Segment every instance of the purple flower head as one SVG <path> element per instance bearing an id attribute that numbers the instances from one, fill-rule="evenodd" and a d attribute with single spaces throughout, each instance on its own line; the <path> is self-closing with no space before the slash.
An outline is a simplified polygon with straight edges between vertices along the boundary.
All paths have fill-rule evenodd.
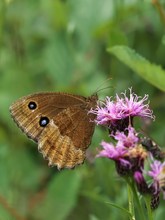
<path id="1" fill-rule="evenodd" d="M 112 101 L 112 97 L 108 97 L 107 95 L 104 102 L 100 102 L 103 106 L 98 105 L 96 109 L 91 109 L 90 112 L 97 115 L 96 122 L 97 124 L 104 125 L 109 125 L 110 123 L 115 124 L 116 122 L 117 121 L 123 119 L 124 117 L 122 110 L 119 106 L 116 105 L 116 102 Z"/>
<path id="2" fill-rule="evenodd" d="M 122 109 L 124 113 L 127 117 L 136 117 L 134 116 L 146 117 L 154 119 L 153 113 L 149 108 L 149 103 L 145 103 L 148 99 L 148 95 L 145 95 L 142 99 L 141 97 L 136 95 L 136 94 L 132 92 L 132 88 L 130 88 L 129 91 L 129 99 L 126 95 L 126 90 L 125 93 L 122 93 L 123 97 L 124 98 L 119 98 L 118 94 L 117 96 L 116 94 L 116 99 L 118 104 Z"/>
<path id="3" fill-rule="evenodd" d="M 143 194 L 148 193 L 149 193 L 149 188 L 147 184 L 141 171 L 135 171 L 135 173 L 134 173 L 133 177 L 135 181 L 139 192 Z"/>
<path id="4" fill-rule="evenodd" d="M 103 148 L 104 149 L 100 151 L 97 155 L 97 157 L 106 157 L 115 161 L 119 161 L 123 166 L 128 166 L 130 164 L 126 159 L 125 161 L 124 156 L 127 150 L 123 145 L 118 145 L 115 147 L 112 143 L 108 143 L 103 141 L 102 143 L 101 141 L 101 144 Z"/>
<path id="5" fill-rule="evenodd" d="M 154 209 L 158 208 L 160 201 L 160 191 L 156 192 L 158 193 L 152 193 L 151 198 L 150 206 L 152 210 L 156 210 Z"/>
<path id="6" fill-rule="evenodd" d="M 152 187 L 154 190 L 153 194 L 156 194 L 160 192 L 161 190 L 163 194 L 163 198 L 165 199 L 165 162 L 161 163 L 162 162 L 156 160 L 150 165 L 151 169 L 152 170 L 148 171 L 148 175 L 153 179 Z"/>
<path id="7" fill-rule="evenodd" d="M 127 150 L 123 156 L 123 159 L 129 163 L 129 167 L 125 168 L 122 165 L 122 164 L 117 161 L 116 162 L 116 168 L 118 173 L 123 176 L 124 175 L 131 175 L 131 176 L 137 171 L 141 171 L 144 167 L 144 161 L 147 157 L 148 155 L 144 149 L 143 149 L 141 145 L 137 145 L 135 146 L 130 148 L 126 148 Z"/>
<path id="8" fill-rule="evenodd" d="M 116 137 L 115 137 L 117 141 L 116 146 L 115 145 L 111 143 L 103 142 L 101 144 L 103 148 L 97 155 L 97 157 L 106 157 L 110 159 L 115 161 L 116 165 L 117 172 L 121 175 L 126 175 L 142 169 L 144 165 L 144 160 L 147 156 L 148 155 L 142 146 L 137 144 L 138 138 L 134 135 L 133 134 L 134 130 L 133 128 L 129 128 L 128 136 L 121 132 L 120 133 L 118 132 Z"/>
<path id="9" fill-rule="evenodd" d="M 125 132 L 120 132 L 118 131 L 114 134 L 116 135 L 112 135 L 116 141 L 117 140 L 119 142 L 120 142 L 126 147 L 133 147 L 138 143 L 139 139 L 137 136 L 137 133 L 136 133 L 134 128 L 130 126 L 126 129 L 124 130 L 127 132 L 123 133 Z M 128 132 L 127 133 L 127 134 L 124 133 Z"/>
<path id="10" fill-rule="evenodd" d="M 134 174 L 135 171 L 139 171 L 139 170 L 141 171 L 144 167 L 144 162 L 147 157 L 148 157 L 148 153 L 146 151 L 142 146 L 141 144 L 138 144 L 131 148 L 128 148 L 128 150 L 126 154 L 125 153 L 125 157 L 129 158 L 130 163 L 131 161 L 131 166 L 132 166 L 131 170 Z"/>
<path id="11" fill-rule="evenodd" d="M 145 95 L 142 99 L 132 92 L 132 89 L 129 89 L 129 99 L 126 95 L 126 92 L 121 94 L 122 96 L 121 98 L 116 94 L 115 100 L 113 102 L 112 97 L 106 97 L 105 101 L 100 103 L 97 107 L 96 109 L 91 109 L 90 112 L 97 115 L 95 122 L 98 124 L 108 126 L 113 135 L 117 131 L 115 130 L 124 131 L 126 127 L 127 128 L 129 124 L 133 125 L 132 124 L 133 117 L 137 116 L 142 117 L 146 117 L 154 119 L 153 113 L 152 112 L 149 108 L 149 104 L 147 103 L 145 104 L 148 98 L 148 95 Z"/>

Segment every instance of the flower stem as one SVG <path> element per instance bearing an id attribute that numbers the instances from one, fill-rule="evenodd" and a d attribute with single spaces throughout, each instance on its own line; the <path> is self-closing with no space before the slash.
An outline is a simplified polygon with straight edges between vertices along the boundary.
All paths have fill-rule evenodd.
<path id="1" fill-rule="evenodd" d="M 151 209 L 150 203 L 151 199 L 150 196 L 145 196 L 145 201 L 148 214 L 148 218 L 149 220 L 153 220 L 153 213 Z"/>
<path id="2" fill-rule="evenodd" d="M 133 198 L 132 191 L 128 183 L 127 185 L 128 197 L 129 205 L 128 203 L 129 207 L 129 213 L 130 211 L 132 218 L 131 216 L 130 220 L 135 219 L 135 215 L 134 206 Z"/>
<path id="3" fill-rule="evenodd" d="M 143 209 L 140 202 L 137 192 L 134 182 L 131 178 L 127 178 L 127 180 L 126 178 L 127 182 L 129 185 L 132 191 L 135 202 L 137 206 L 138 212 L 141 220 L 146 220 L 146 218 L 144 214 Z"/>

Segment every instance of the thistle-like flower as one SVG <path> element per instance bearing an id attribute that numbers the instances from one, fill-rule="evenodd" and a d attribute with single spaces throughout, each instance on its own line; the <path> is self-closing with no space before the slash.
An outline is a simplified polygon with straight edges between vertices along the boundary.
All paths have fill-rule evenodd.
<path id="1" fill-rule="evenodd" d="M 133 176 L 134 179 L 139 192 L 142 194 L 150 193 L 150 189 L 143 175 L 142 171 L 136 171 Z"/>
<path id="2" fill-rule="evenodd" d="M 103 141 L 102 143 L 101 141 L 101 145 L 103 148 L 103 150 L 102 150 L 98 153 L 96 157 L 106 157 L 110 159 L 115 161 L 120 164 L 124 167 L 127 168 L 131 167 L 131 166 L 130 162 L 126 159 L 124 157 L 125 153 L 126 155 L 127 150 L 128 149 L 123 146 L 123 145 L 118 143 L 116 146 L 111 143 L 108 143 Z"/>
<path id="3" fill-rule="evenodd" d="M 115 145 L 111 143 L 103 142 L 101 144 L 103 148 L 103 150 L 101 150 L 97 156 L 98 157 L 106 157 L 116 162 L 116 168 L 118 173 L 123 176 L 123 175 L 127 175 L 143 168 L 144 166 L 144 161 L 148 155 L 146 151 L 142 146 L 142 145 L 138 143 L 139 139 L 133 127 L 129 127 L 127 130 L 127 135 L 126 133 L 117 131 L 115 135 L 113 135 L 113 137 L 116 141 Z"/>
<path id="4" fill-rule="evenodd" d="M 152 185 L 153 190 L 154 188 L 153 193 L 155 194 L 159 193 L 161 190 L 163 194 L 163 198 L 165 199 L 165 162 L 161 163 L 161 162 L 156 160 L 151 164 L 150 165 L 151 169 L 152 170 L 148 171 L 148 175 L 151 177 L 152 177 L 153 182 Z"/>
<path id="5" fill-rule="evenodd" d="M 149 194 L 151 197 L 150 206 L 153 210 L 159 206 L 160 192 L 162 192 L 165 200 L 165 162 L 161 163 L 161 162 L 157 160 L 163 160 L 165 153 L 163 153 L 159 147 L 148 138 L 144 137 L 137 132 L 134 127 L 133 122 L 134 117 L 140 117 L 145 118 L 145 117 L 153 119 L 155 118 L 152 111 L 149 108 L 148 95 L 146 95 L 142 98 L 138 96 L 129 89 L 129 97 L 126 96 L 126 92 L 121 94 L 121 96 L 116 95 L 114 100 L 112 100 L 112 97 L 106 97 L 105 101 L 99 103 L 96 109 L 91 109 L 90 113 L 96 114 L 96 118 L 95 120 L 96 124 L 106 126 L 109 131 L 109 137 L 112 138 L 113 142 L 108 142 L 102 141 L 101 144 L 102 148 L 96 157 L 106 157 L 115 162 L 117 172 L 120 176 L 127 177 L 126 180 L 130 184 L 130 180 L 135 182 L 137 189 L 141 194 Z M 151 171 L 145 171 L 145 161 L 151 161 L 146 159 L 152 157 Z M 152 179 L 152 184 L 149 185 L 145 178 L 147 173 Z"/>
<path id="6" fill-rule="evenodd" d="M 126 91 L 125 93 L 121 93 L 121 97 L 120 97 L 116 94 L 115 100 L 113 102 L 112 97 L 106 97 L 105 101 L 101 102 L 100 101 L 100 105 L 98 105 L 96 109 L 91 109 L 90 112 L 97 115 L 95 122 L 99 125 L 103 125 L 107 126 L 110 130 L 110 132 L 114 133 L 117 131 L 115 130 L 124 131 L 126 127 L 127 128 L 129 124 L 133 125 L 133 118 L 136 116 L 143 117 L 147 117 L 153 119 L 154 119 L 153 112 L 149 109 L 149 105 L 147 101 L 148 99 L 148 95 L 146 95 L 142 98 L 133 93 L 131 87 L 129 90 L 129 99 L 126 95 Z"/>
<path id="7" fill-rule="evenodd" d="M 130 148 L 128 147 L 134 147 L 135 145 L 136 144 L 137 144 L 139 140 L 138 135 L 133 127 L 129 126 L 126 130 L 125 128 L 125 132 L 121 132 L 117 131 L 115 135 L 112 135 L 112 137 L 119 142 L 120 142 L 124 145 L 123 146 Z"/>

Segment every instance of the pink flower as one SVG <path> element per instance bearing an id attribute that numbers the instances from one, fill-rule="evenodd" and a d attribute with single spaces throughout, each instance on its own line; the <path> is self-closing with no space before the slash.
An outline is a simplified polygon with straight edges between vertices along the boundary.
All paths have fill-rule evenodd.
<path id="1" fill-rule="evenodd" d="M 124 129 L 127 131 L 128 131 L 128 132 L 127 136 L 124 132 L 121 132 L 117 131 L 113 136 L 115 139 L 116 140 L 120 142 L 122 142 L 122 144 L 126 147 L 134 147 L 136 143 L 137 144 L 139 140 L 138 136 L 137 138 L 137 133 L 136 133 L 134 128 L 130 126 L 129 125 L 128 129 Z"/>
<path id="2" fill-rule="evenodd" d="M 126 95 L 126 90 L 125 93 L 122 93 L 124 97 L 120 99 L 118 95 L 116 95 L 116 101 L 127 117 L 133 117 L 135 116 L 146 117 L 154 119 L 153 113 L 149 108 L 149 102 L 145 103 L 148 99 L 148 95 L 145 95 L 142 99 L 141 97 L 136 95 L 136 94 L 132 92 L 132 88 L 130 88 L 129 91 L 129 99 Z"/>
<path id="3" fill-rule="evenodd" d="M 150 165 L 151 169 L 152 170 L 148 171 L 148 175 L 152 177 L 153 181 L 152 186 L 154 189 L 154 194 L 156 194 L 160 192 L 158 191 L 162 191 L 164 199 L 165 199 L 165 162 L 161 163 L 162 162 L 156 160 Z"/>
<path id="4" fill-rule="evenodd" d="M 103 141 L 102 143 L 101 141 L 101 144 L 103 148 L 104 149 L 100 151 L 97 155 L 97 157 L 106 157 L 115 161 L 119 161 L 120 162 L 125 166 L 130 165 L 130 163 L 126 160 L 124 158 L 124 154 L 126 153 L 127 149 L 122 146 L 124 145 L 118 145 L 115 147 L 112 143 L 108 143 Z"/>
<path id="5" fill-rule="evenodd" d="M 104 102 L 100 103 L 104 106 L 102 107 L 101 107 L 98 105 L 96 109 L 91 109 L 90 112 L 97 115 L 96 122 L 97 124 L 106 125 L 110 123 L 114 123 L 118 120 L 125 118 L 125 114 L 124 116 L 122 110 L 118 105 L 117 107 L 116 102 L 112 101 L 111 100 L 112 97 L 106 97 Z"/>
<path id="6" fill-rule="evenodd" d="M 113 102 L 112 97 L 106 97 L 105 101 L 99 104 L 102 104 L 102 106 L 98 105 L 96 109 L 91 109 L 90 112 L 97 115 L 95 122 L 98 124 L 112 126 L 110 127 L 118 126 L 119 123 L 121 125 L 118 127 L 124 126 L 124 123 L 127 125 L 123 128 L 117 130 L 124 130 L 126 126 L 127 127 L 128 123 L 128 118 L 132 119 L 133 117 L 137 116 L 142 117 L 146 117 L 154 119 L 153 113 L 149 108 L 149 104 L 145 103 L 148 99 L 148 95 L 145 95 L 142 99 L 132 92 L 132 89 L 129 89 L 129 99 L 126 95 L 126 93 L 127 92 L 123 93 L 121 98 L 116 94 L 115 100 Z M 123 121 L 123 120 L 125 121 L 121 123 L 122 120 Z M 127 120 L 126 122 L 125 120 L 126 118 Z M 130 123 L 132 122 L 131 120 Z"/>
<path id="7" fill-rule="evenodd" d="M 113 135 L 114 139 L 116 140 L 116 144 L 108 143 L 103 141 L 101 144 L 103 148 L 98 154 L 97 157 L 106 157 L 116 162 L 116 168 L 118 173 L 123 176 L 128 174 L 133 173 L 138 170 L 141 170 L 144 166 L 144 161 L 146 158 L 148 154 L 147 154 L 145 149 L 138 143 L 139 139 L 138 140 L 137 135 L 135 132 L 134 128 L 130 127 L 127 129 L 127 135 L 126 133 L 117 131 L 115 135 Z"/>
<path id="8" fill-rule="evenodd" d="M 135 171 L 134 175 L 133 176 L 137 186 L 139 192 L 143 194 L 148 193 L 149 193 L 149 188 L 146 181 L 145 181 L 144 177 L 142 173 L 142 171 Z"/>

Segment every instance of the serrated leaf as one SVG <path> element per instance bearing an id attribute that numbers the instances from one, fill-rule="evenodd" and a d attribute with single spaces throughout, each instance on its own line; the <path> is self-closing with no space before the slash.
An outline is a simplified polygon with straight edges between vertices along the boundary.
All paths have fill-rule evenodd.
<path id="1" fill-rule="evenodd" d="M 107 51 L 114 55 L 121 61 L 129 67 L 147 81 L 156 87 L 163 91 L 165 91 L 165 70 L 163 70 L 161 66 L 151 63 L 143 57 L 130 48 L 125 46 L 113 46 L 115 47 L 108 48 L 108 50 Z"/>

